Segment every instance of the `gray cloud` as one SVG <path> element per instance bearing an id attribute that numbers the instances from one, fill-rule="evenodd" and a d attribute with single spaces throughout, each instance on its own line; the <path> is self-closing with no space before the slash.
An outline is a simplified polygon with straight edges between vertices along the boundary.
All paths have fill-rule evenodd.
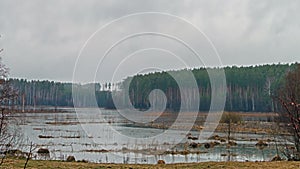
<path id="1" fill-rule="evenodd" d="M 5 64 L 11 69 L 11 76 L 33 79 L 50 79 L 64 81 L 71 81 L 75 62 L 80 49 L 91 34 L 106 23 L 118 18 L 132 13 L 153 11 L 173 14 L 186 19 L 202 30 L 211 40 L 217 49 L 224 65 L 243 65 L 284 62 L 295 62 L 300 60 L 300 50 L 299 46 L 300 38 L 300 2 L 291 0 L 283 1 L 263 1 L 259 0 L 239 1 L 232 0 L 228 1 L 176 1 L 172 0 L 158 1 L 142 1 L 138 0 L 128 1 L 105 1 L 91 0 L 83 1 L 75 0 L 71 1 L 53 0 L 44 1 L 32 0 L 25 1 L 19 0 L 1 0 L 0 5 L 0 32 L 2 36 L 0 44 L 5 50 L 1 55 Z M 146 39 L 142 39 L 139 44 L 133 43 L 122 48 L 122 52 L 115 52 L 120 57 L 125 57 L 121 53 L 129 53 L 141 46 L 150 46 Z M 141 20 L 136 25 L 121 27 L 119 31 L 133 31 L 151 25 L 152 20 Z M 183 30 L 180 26 L 175 28 L 169 23 L 155 25 L 157 30 L 171 30 L 188 34 L 188 29 Z M 144 64 L 150 60 L 137 59 L 135 64 Z M 174 64 L 174 69 L 178 68 L 175 63 L 162 59 L 161 62 Z M 106 80 L 110 78 L 102 76 L 98 80 Z M 89 62 L 98 62 L 97 57 Z M 185 61 L 189 56 L 182 56 Z M 115 65 L 112 58 L 109 62 Z M 126 74 L 126 66 L 122 73 Z M 174 50 L 180 49 L 174 45 Z M 130 74 L 130 68 L 127 73 Z"/>

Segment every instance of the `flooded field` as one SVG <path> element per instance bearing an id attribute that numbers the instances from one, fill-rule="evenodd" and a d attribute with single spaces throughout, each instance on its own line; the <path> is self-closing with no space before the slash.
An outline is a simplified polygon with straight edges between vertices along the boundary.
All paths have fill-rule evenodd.
<path id="1" fill-rule="evenodd" d="M 178 130 L 171 131 L 172 136 L 165 136 L 166 129 L 159 129 L 147 127 L 140 127 L 131 123 L 120 116 L 117 111 L 111 110 L 101 110 L 101 114 L 97 113 L 94 109 L 81 109 L 79 114 L 72 111 L 61 113 L 32 113 L 18 114 L 13 118 L 19 123 L 27 144 L 32 141 L 35 145 L 34 159 L 46 159 L 65 160 L 68 156 L 72 155 L 78 160 L 86 160 L 91 162 L 104 163 L 126 163 L 155 164 L 159 160 L 163 160 L 167 163 L 179 163 L 194 162 L 217 161 L 270 161 L 276 154 L 276 148 L 273 136 L 265 134 L 241 134 L 233 133 L 232 136 L 236 145 L 229 146 L 221 140 L 206 140 L 188 139 L 186 131 Z M 37 149 L 44 148 L 49 149 L 50 154 L 45 156 L 38 154 Z M 268 140 L 268 145 L 260 148 L 255 145 L 260 140 Z M 213 133 L 219 137 L 226 138 L 226 131 Z M 190 131 L 188 135 L 197 137 L 200 131 Z M 156 139 L 164 136 L 163 140 Z"/>

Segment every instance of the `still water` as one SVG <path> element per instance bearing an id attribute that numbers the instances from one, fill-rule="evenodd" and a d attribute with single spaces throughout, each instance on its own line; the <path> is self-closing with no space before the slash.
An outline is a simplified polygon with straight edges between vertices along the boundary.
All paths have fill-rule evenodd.
<path id="1" fill-rule="evenodd" d="M 236 138 L 237 146 L 226 147 L 226 144 L 217 145 L 212 148 L 205 148 L 204 143 L 209 140 L 188 140 L 186 137 L 186 131 L 178 130 L 171 131 L 172 135 L 166 137 L 166 129 L 158 129 L 133 126 L 114 110 L 101 110 L 101 113 L 94 109 L 81 109 L 79 114 L 73 111 L 61 113 L 33 113 L 17 114 L 15 118 L 18 122 L 27 143 L 31 142 L 35 143 L 35 159 L 42 159 L 64 160 L 70 155 L 75 156 L 76 160 L 86 160 L 91 162 L 104 163 L 126 163 L 155 164 L 159 160 L 163 160 L 167 163 L 206 162 L 207 161 L 265 161 L 269 160 L 276 155 L 275 143 L 270 142 L 268 146 L 263 149 L 259 149 L 255 145 L 258 141 L 250 141 L 250 139 L 265 139 L 270 136 L 255 134 L 232 134 Z M 36 152 L 39 148 L 47 148 L 50 152 L 50 156 L 39 156 Z M 193 148 L 189 147 L 190 142 L 200 143 L 200 147 Z M 191 131 L 190 133 L 195 136 L 199 135 L 199 131 Z M 221 136 L 226 136 L 226 132 L 222 133 L 213 133 Z M 190 152 L 188 153 L 165 153 L 168 152 Z"/>

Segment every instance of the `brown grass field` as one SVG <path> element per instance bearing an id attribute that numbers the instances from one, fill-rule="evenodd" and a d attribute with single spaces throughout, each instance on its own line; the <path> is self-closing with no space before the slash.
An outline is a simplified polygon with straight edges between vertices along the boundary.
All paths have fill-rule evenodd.
<path id="1" fill-rule="evenodd" d="M 97 164 L 93 163 L 73 162 L 49 161 L 30 160 L 27 167 L 29 169 L 104 169 L 108 168 L 117 169 L 152 169 L 150 168 L 159 169 L 179 169 L 183 168 L 198 169 L 300 169 L 300 162 L 290 162 L 286 161 L 276 162 L 206 162 L 200 163 L 178 164 L 153 165 L 125 164 Z M 15 159 L 6 159 L 4 164 L 0 168 L 7 169 L 20 169 L 24 167 L 25 160 Z"/>

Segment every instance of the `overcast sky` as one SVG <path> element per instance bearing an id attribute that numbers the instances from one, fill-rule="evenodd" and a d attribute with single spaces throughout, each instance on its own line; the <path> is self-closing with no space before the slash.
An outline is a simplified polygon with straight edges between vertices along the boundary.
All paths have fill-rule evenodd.
<path id="1" fill-rule="evenodd" d="M 138 72 L 166 69 L 177 69 L 186 67 L 232 65 L 252 65 L 270 63 L 288 63 L 300 61 L 300 1 L 287 0 L 283 1 L 253 0 L 220 1 L 208 0 L 204 1 L 166 0 L 157 1 L 153 0 L 130 0 L 125 1 L 115 0 L 68 0 L 0 0 L 0 47 L 5 49 L 0 55 L 5 63 L 10 69 L 11 77 L 34 79 L 47 79 L 61 81 L 72 81 L 75 63 L 81 49 L 82 53 L 77 63 L 78 67 L 77 80 L 82 81 L 90 81 L 90 77 L 94 77 L 96 72 L 97 81 L 109 81 L 113 74 L 119 74 L 115 76 L 116 81 Z M 204 52 L 202 57 L 207 57 L 213 48 L 209 49 L 209 40 L 219 53 L 220 61 L 213 57 L 204 58 L 205 63 L 201 64 L 189 58 L 192 54 L 186 51 L 186 47 L 175 40 L 167 37 L 145 35 L 127 40 L 120 44 L 102 61 L 103 52 L 116 42 L 121 39 L 124 32 L 129 33 L 149 32 L 149 30 L 175 35 L 188 42 L 194 47 L 198 44 Z M 147 16 L 127 18 L 107 27 L 96 34 L 88 41 L 89 37 L 103 26 L 114 20 L 127 15 L 142 12 L 162 12 L 185 19 L 186 23 L 181 20 L 172 19 L 172 17 Z M 192 24 L 202 31 L 202 36 L 194 32 L 188 22 Z M 210 39 L 205 39 L 203 35 Z M 182 60 L 187 63 L 183 64 Z"/>

